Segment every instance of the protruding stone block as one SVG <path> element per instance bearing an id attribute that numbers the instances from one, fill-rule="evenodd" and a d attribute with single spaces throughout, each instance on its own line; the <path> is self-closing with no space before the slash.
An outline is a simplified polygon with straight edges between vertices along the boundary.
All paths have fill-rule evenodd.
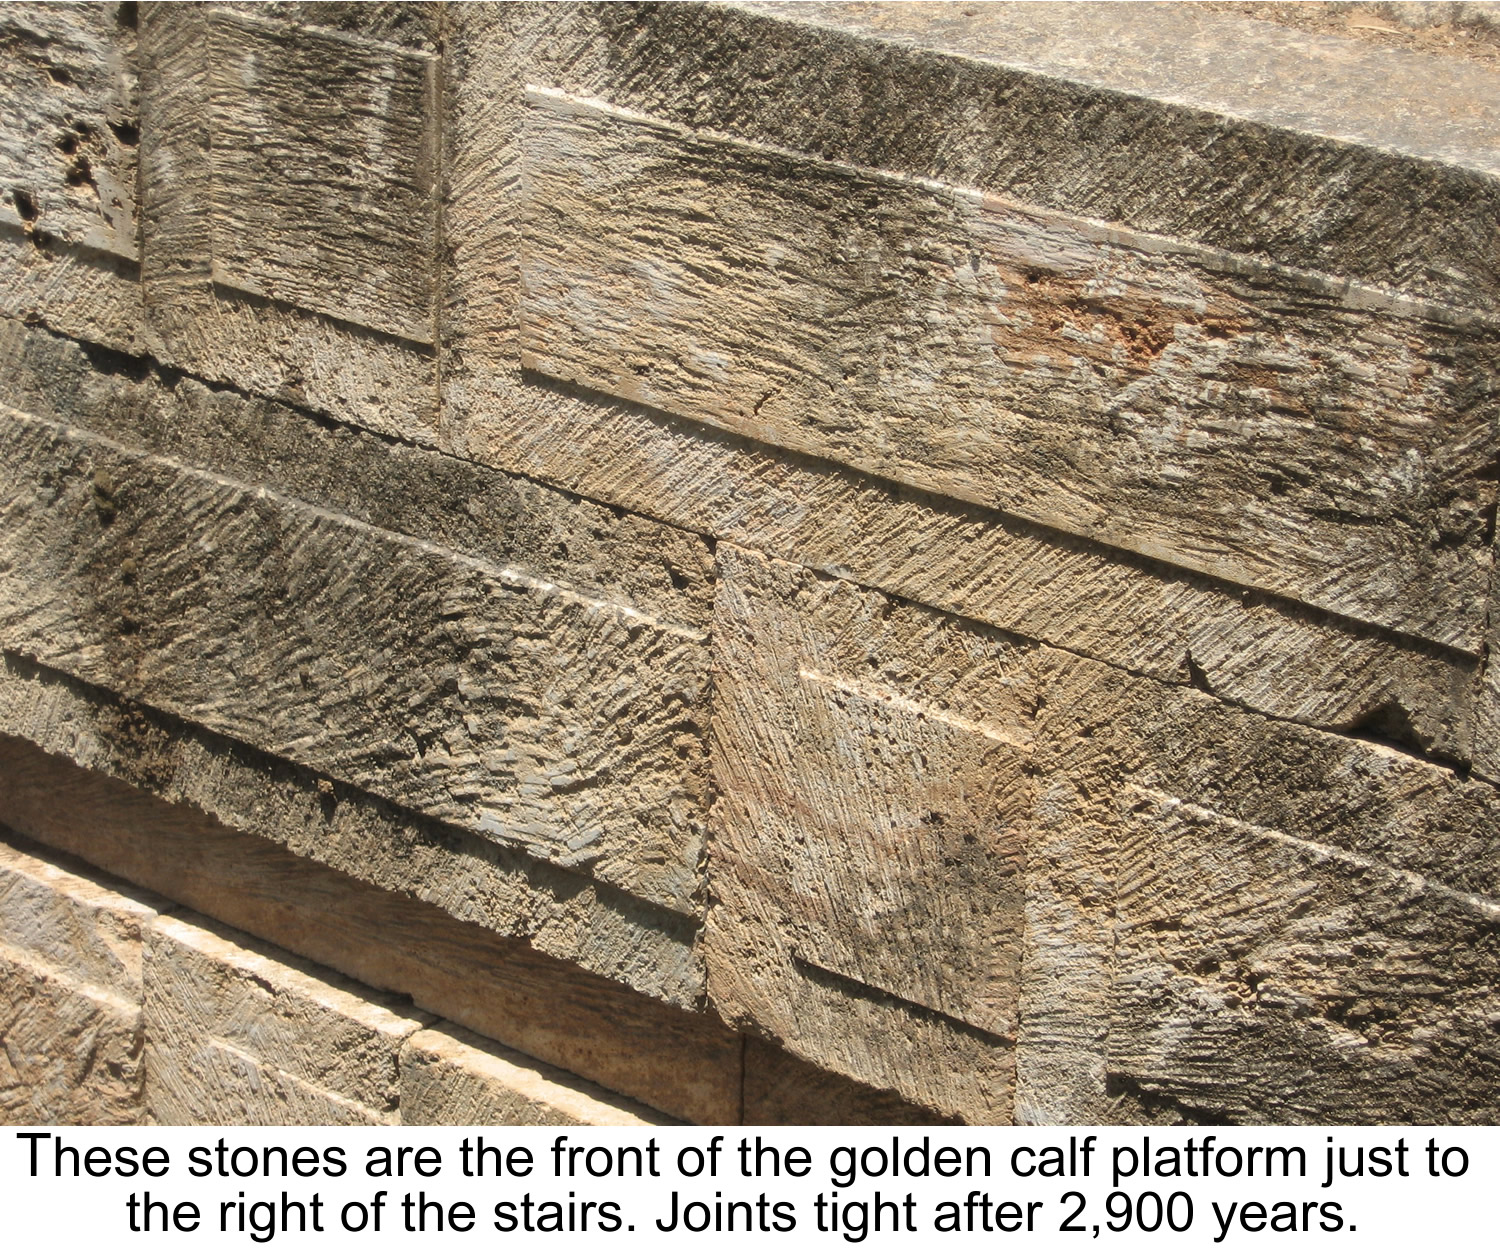
<path id="1" fill-rule="evenodd" d="M 0 570 L 0 644 L 386 798 L 629 891 L 663 908 L 691 916 L 699 898 L 707 780 L 703 728 L 708 702 L 708 649 L 701 633 L 502 565 L 356 522 L 287 497 L 15 413 L 0 413 L 0 479 L 16 485 L 0 505 L 0 543 L 18 554 Z"/>
<path id="2" fill-rule="evenodd" d="M 40 858 L 7 841 L 0 841 L 0 1039 L 0 1119 L 7 1123 L 128 1124 L 141 1122 L 143 1112 L 142 942 L 157 914 L 155 900 L 126 894 Z"/>
<path id="3" fill-rule="evenodd" d="M 1463 396 L 1495 375 L 1487 331 L 1466 316 L 1365 288 L 960 187 L 863 170 L 764 146 L 725 140 L 556 91 L 533 90 L 526 134 L 521 363 L 533 369 L 875 475 L 988 506 L 1082 537 L 1468 651 L 1479 648 L 1495 435 Z"/>
<path id="4" fill-rule="evenodd" d="M 587 1125 L 624 1126 L 671 1123 L 660 1115 L 547 1065 L 452 1026 L 422 1030 L 408 1038 L 401 1054 L 401 1118 L 403 1124 Z"/>
<path id="5" fill-rule="evenodd" d="M 769 1033 L 798 1055 L 946 1111 L 965 1097 L 968 1115 L 1005 1107 L 1009 1092 L 989 1085 L 1011 1058 L 1006 1040 L 1014 1036 L 1023 914 L 1022 887 L 1030 797 L 1028 765 L 1032 694 L 1024 647 L 936 613 L 720 544 L 720 599 L 714 628 L 719 672 L 714 744 L 718 786 L 713 853 L 718 903 L 709 916 L 710 993 L 720 1010 Z M 948 1087 L 912 1063 L 896 1068 L 894 1035 L 907 1032 L 959 1054 L 972 1046 L 986 1057 Z M 827 1015 L 804 1008 L 805 998 L 824 999 Z"/>
<path id="6" fill-rule="evenodd" d="M 374 1123 L 395 1121 L 400 1095 L 399 1058 L 403 1042 L 431 1019 L 377 1000 L 360 987 L 336 982 L 323 972 L 253 948 L 203 919 L 162 917 L 152 930 L 146 966 L 145 1003 L 149 1104 L 158 1122 L 289 1123 Z"/>
<path id="7" fill-rule="evenodd" d="M 243 13 L 217 12 L 210 22 L 211 147 L 213 199 L 213 278 L 223 285 L 428 345 L 433 339 L 436 230 L 436 61 L 432 55 L 333 31 L 306 28 Z"/>

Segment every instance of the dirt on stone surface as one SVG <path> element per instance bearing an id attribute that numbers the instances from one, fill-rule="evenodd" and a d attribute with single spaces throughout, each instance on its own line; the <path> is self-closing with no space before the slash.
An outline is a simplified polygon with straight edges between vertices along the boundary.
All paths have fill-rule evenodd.
<path id="1" fill-rule="evenodd" d="M 1402 48 L 1423 53 L 1459 57 L 1500 69 L 1500 4 L 1462 0 L 1265 0 L 1197 0 L 1201 7 L 1212 11 L 1271 22 L 1309 32 L 1355 38 L 1390 48 Z"/>

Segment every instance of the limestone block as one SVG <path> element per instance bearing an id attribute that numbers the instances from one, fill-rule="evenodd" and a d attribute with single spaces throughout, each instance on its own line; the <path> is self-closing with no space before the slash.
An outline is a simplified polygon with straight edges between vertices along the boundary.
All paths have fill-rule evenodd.
<path id="1" fill-rule="evenodd" d="M 114 699 L 8 656 L 0 666 L 0 704 L 17 748 L 21 738 L 164 799 L 152 806 L 140 791 L 115 787 L 136 801 L 99 797 L 88 810 L 101 839 L 116 831 L 144 839 L 133 871 L 111 865 L 111 870 L 135 881 L 146 870 L 152 883 L 201 910 L 216 914 L 211 872 L 204 869 L 205 896 L 184 895 L 183 859 L 174 860 L 174 875 L 157 878 L 148 846 L 176 830 L 186 862 L 197 863 L 204 851 L 192 830 L 217 824 L 265 841 L 267 855 L 286 847 L 280 867 L 242 865 L 232 872 L 244 901 L 261 900 L 274 909 L 300 872 L 336 871 L 343 877 L 409 898 L 422 914 L 464 922 L 496 942 L 522 938 L 550 968 L 558 959 L 680 1007 L 693 1007 L 701 998 L 704 969 L 693 948 L 696 924 L 597 883 L 581 887 L 580 877 L 489 841 L 401 812 L 351 787 L 339 786 L 139 707 L 123 708 Z M 12 755 L 11 803 L 24 802 L 25 784 L 54 788 L 75 773 L 65 762 Z M 28 833 L 47 823 L 34 836 L 102 863 L 100 845 L 56 841 L 83 833 L 28 803 Z M 433 923 L 388 919 L 419 940 Z M 241 928 L 256 926 L 225 916 Z"/>
<path id="2" fill-rule="evenodd" d="M 419 442 L 432 443 L 436 424 L 436 362 L 432 347 L 436 194 L 434 9 L 415 10 L 417 20 L 392 25 L 379 6 L 332 7 L 321 17 L 336 25 L 311 24 L 297 6 L 247 12 L 169 5 L 145 9 L 141 21 L 143 273 L 149 349 L 157 358 L 201 376 Z"/>
<path id="3" fill-rule="evenodd" d="M 1495 788 L 1381 744 L 1273 722 L 1194 691 L 1182 691 L 1041 648 L 1032 661 L 1042 700 L 1036 731 L 1035 853 L 1028 864 L 1029 939 L 1018 1046 L 1018 1103 L 1022 1118 L 1041 1121 L 1179 1116 L 1189 1120 L 1348 1122 L 1484 1119 L 1496 1096 L 1493 1043 L 1497 836 Z"/>
<path id="4" fill-rule="evenodd" d="M 1138 561 L 975 507 L 900 491 L 821 464 L 698 431 L 631 405 L 592 403 L 557 392 L 506 394 L 505 410 L 527 414 L 520 426 L 491 427 L 468 409 L 454 415 L 469 455 L 562 483 L 572 490 L 815 568 L 1164 680 L 1201 687 L 1276 717 L 1338 730 L 1367 729 L 1454 760 L 1469 758 L 1477 658 L 1148 562 Z"/>
<path id="5" fill-rule="evenodd" d="M 7 120 L 0 142 L 0 246 L 101 252 L 135 261 L 139 259 L 136 158 L 139 135 L 134 59 L 136 37 L 129 6 L 117 4 L 10 4 L 0 16 L 0 112 Z"/>
<path id="6" fill-rule="evenodd" d="M 615 1126 L 669 1123 L 645 1107 L 620 1099 L 567 1074 L 454 1027 L 435 1027 L 411 1035 L 401 1053 L 401 1119 L 403 1124 L 611 1125 Z"/>
<path id="7" fill-rule="evenodd" d="M 1473 260 L 1472 233 L 1496 203 L 1494 135 L 1500 100 L 1491 67 L 1457 57 L 1413 54 L 1409 45 L 1378 47 L 1338 34 L 1313 34 L 1193 5 L 1116 6 L 1105 3 L 1000 8 L 923 4 L 881 7 L 842 0 L 807 5 L 771 2 L 739 5 L 767 23 L 796 22 L 801 40 L 820 43 L 832 62 L 814 82 L 834 107 L 804 96 L 794 105 L 808 150 L 1003 191 L 1022 188 L 1040 204 L 1398 289 L 1462 307 L 1500 309 L 1495 267 Z M 767 32 L 729 74 L 753 75 L 794 41 Z M 1434 214 L 1426 197 L 1442 187 L 1453 211 Z M 878 97 L 848 88 L 876 77 L 890 92 Z M 889 137 L 891 115 L 904 118 L 899 138 Z M 705 45 L 698 57 L 710 64 L 716 49 Z M 663 71 L 676 50 L 660 50 Z"/>
<path id="8" fill-rule="evenodd" d="M 701 722 L 708 694 L 707 648 L 700 632 L 657 621 L 633 608 L 341 517 L 285 497 L 14 413 L 4 419 L 5 539 L 14 555 L 1 573 L 0 643 L 13 650 L 419 811 L 613 884 L 669 910 L 692 915 L 698 893 L 706 778 Z"/>
<path id="9" fill-rule="evenodd" d="M 109 357 L 67 338 L 14 321 L 0 322 L 0 401 L 22 411 L 91 430 L 132 448 L 178 459 L 242 482 L 262 485 L 381 529 L 423 539 L 464 554 L 525 569 L 537 577 L 625 603 L 680 626 L 707 628 L 713 597 L 711 552 L 699 535 L 614 509 L 522 477 L 355 429 L 316 421 L 288 406 L 153 370 L 144 362 Z"/>
<path id="10" fill-rule="evenodd" d="M 26 951 L 77 980 L 138 1004 L 142 993 L 143 938 L 164 902 L 144 893 L 134 896 L 121 892 L 119 882 L 109 887 L 5 842 L 0 842 L 0 942 L 14 950 Z"/>
<path id="11" fill-rule="evenodd" d="M 935 613 L 721 544 L 715 641 L 719 672 L 714 729 L 717 790 L 712 857 L 716 899 L 707 934 L 711 999 L 730 1019 L 746 1021 L 813 1062 L 936 1108 L 979 1118 L 1007 1114 L 1023 911 L 1022 885 L 1030 798 L 1029 740 L 1032 695 L 1023 648 Z"/>
<path id="12" fill-rule="evenodd" d="M 29 952 L 0 943 L 0 1114 L 0 1122 L 11 1124 L 137 1124 L 145 1115 L 142 1011 L 139 998 L 129 1000 L 73 976 Z"/>
<path id="13" fill-rule="evenodd" d="M 6 1123 L 128 1124 L 140 1122 L 143 1112 L 142 939 L 156 915 L 155 899 L 120 892 L 4 841 L 0 843 L 0 1040 L 0 1118 Z"/>
<path id="14" fill-rule="evenodd" d="M 130 367 L 101 372 L 79 344 L 15 324 L 0 327 L 0 400 L 243 481 L 268 485 L 354 519 L 579 589 L 591 597 L 623 601 L 666 623 L 705 630 L 712 600 L 712 561 L 705 542 L 696 536 L 489 469 L 345 427 L 322 426 L 283 406 L 181 379 L 168 387 L 151 371 Z M 106 710 L 91 731 L 110 739 L 108 768 L 132 781 L 386 889 L 407 891 L 470 922 L 532 941 L 540 950 L 685 1006 L 698 1001 L 703 980 L 689 921 L 598 884 L 579 890 L 579 877 L 485 838 L 393 811 L 358 789 L 341 784 L 325 795 L 317 778 L 268 760 L 258 762 L 201 742 L 169 721 L 152 721 L 160 737 L 150 756 L 172 755 L 171 767 L 145 767 Z M 45 702 L 13 707 L 7 727 L 55 750 L 73 751 L 73 738 L 59 735 Z M 91 767 L 107 767 L 103 760 L 72 755 Z"/>
<path id="15" fill-rule="evenodd" d="M 0 315 L 53 327 L 88 342 L 108 344 L 118 350 L 138 350 L 142 317 L 140 290 L 140 216 L 137 193 L 140 132 L 134 4 L 30 4 L 8 5 L 0 19 L 0 113 L 8 120 L 0 137 Z"/>
<path id="16" fill-rule="evenodd" d="M 12 660 L 0 666 L 0 705 L 7 723 L 22 727 L 57 755 L 0 735 L 0 818 L 41 842 L 82 856 L 131 881 L 170 893 L 189 906 L 376 988 L 410 996 L 417 1006 L 679 1118 L 700 1123 L 734 1123 L 741 1100 L 741 1038 L 701 1010 L 703 964 L 692 948 L 694 933 L 627 899 L 555 881 L 485 876 L 484 843 L 466 847 L 441 831 L 428 834 L 375 805 L 338 797 L 328 824 L 316 788 L 306 778 L 209 739 L 175 737 L 173 720 L 119 704 L 34 667 L 22 678 Z M 308 854 L 321 846 L 345 871 L 335 871 Z M 431 902 L 420 901 L 422 876 L 430 871 Z M 362 860 L 381 889 L 354 874 Z M 239 829 L 202 814 L 206 806 Z"/>
<path id="17" fill-rule="evenodd" d="M 399 1058 L 402 1043 L 430 1018 L 398 1008 L 395 1000 L 377 1001 L 362 986 L 333 980 L 322 971 L 243 944 L 244 935 L 217 928 L 205 918 L 159 918 L 148 945 L 145 988 L 148 1101 L 159 1122 L 286 1123 L 357 1122 L 393 1122 L 400 1097 Z"/>
<path id="18" fill-rule="evenodd" d="M 1111 1073 L 1121 1089 L 1165 1098 L 1195 1113 L 1237 1122 L 1370 1123 L 1493 1123 L 1500 1082 L 1500 1041 L 1495 1028 L 1500 899 L 1457 892 L 1430 879 L 1273 829 L 1246 825 L 1180 799 L 1133 788 L 1124 795 L 1116 921 L 1116 972 L 1107 1048 Z"/>
<path id="19" fill-rule="evenodd" d="M 436 120 L 431 107 L 436 89 L 436 59 L 428 53 L 242 13 L 220 12 L 209 17 L 214 282 L 421 343 L 432 342 L 436 229 Z"/>
<path id="20" fill-rule="evenodd" d="M 1195 7 L 1079 5 L 1021 8 L 738 3 L 709 8 L 632 3 L 603 6 L 466 6 L 450 12 L 444 162 L 466 248 L 451 275 L 462 293 L 447 312 L 471 342 L 471 356 L 459 364 L 455 399 L 476 383 L 474 360 L 514 362 L 518 268 L 515 188 L 521 176 L 517 139 L 525 84 L 556 88 L 690 127 L 857 166 L 973 187 L 1060 211 L 1472 308 L 1500 308 L 1494 266 L 1476 256 L 1473 243 L 1495 212 L 1493 129 L 1500 105 L 1492 74 L 1480 66 L 1295 32 Z"/>
<path id="21" fill-rule="evenodd" d="M 1490 373 L 1492 334 L 1450 313 L 1357 287 L 948 185 L 902 179 L 714 137 L 555 91 L 531 90 L 525 140 L 521 326 L 522 366 L 928 490 L 949 494 L 1122 549 L 1471 651 L 1479 644 L 1494 441 L 1482 416 L 1462 399 Z"/>
<path id="22" fill-rule="evenodd" d="M 240 1049 L 205 1038 L 177 1038 L 158 1046 L 153 1038 L 147 1049 L 149 1111 L 154 1123 L 165 1125 L 288 1125 L 375 1126 L 396 1123 L 396 1113 L 367 1106 L 262 1062 Z"/>
<path id="23" fill-rule="evenodd" d="M 1428 761 L 1384 742 L 1281 723 L 1232 706 L 1199 691 L 1168 686 L 1042 647 L 1034 660 L 1046 704 L 1040 718 L 1036 758 L 1038 774 L 1097 796 L 1109 794 L 1122 780 L 1204 806 L 1228 818 L 1341 849 L 1425 877 L 1466 894 L 1500 894 L 1500 792 L 1459 769 Z"/>

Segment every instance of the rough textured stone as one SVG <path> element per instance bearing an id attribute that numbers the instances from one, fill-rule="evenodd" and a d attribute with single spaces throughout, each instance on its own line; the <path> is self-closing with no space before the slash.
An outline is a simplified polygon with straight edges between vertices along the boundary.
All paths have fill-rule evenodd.
<path id="1" fill-rule="evenodd" d="M 1026 1118 L 1101 1121 L 1162 1111 L 1190 1120 L 1342 1122 L 1482 1121 L 1494 1099 L 1491 950 L 1500 908 L 1495 892 L 1496 790 L 1382 745 L 1266 721 L 1193 691 L 1182 692 L 1044 649 L 1033 660 L 1042 703 L 1036 730 L 1036 855 L 1031 863 L 1032 945 L 1024 980 L 1018 1102 Z"/>
<path id="2" fill-rule="evenodd" d="M 0 16 L 0 108 L 8 122 L 0 136 L 0 248 L 20 246 L 39 249 L 84 249 L 139 260 L 136 154 L 139 136 L 133 59 L 136 37 L 126 4 L 65 4 L 11 5 Z"/>
<path id="3" fill-rule="evenodd" d="M 143 11 L 140 38 L 142 139 L 141 157 L 144 314 L 143 340 L 157 358 L 207 378 L 420 442 L 432 443 L 436 421 L 436 362 L 421 309 L 431 301 L 431 227 L 403 220 L 403 206 L 430 224 L 435 192 L 431 132 L 431 47 L 382 48 L 362 33 L 366 21 L 379 41 L 394 33 L 376 5 L 362 22 L 357 5 L 342 11 L 349 27 L 334 34 L 285 20 L 297 12 L 250 16 L 168 4 Z M 309 107 L 307 78 L 320 64 L 332 71 L 379 61 L 392 67 L 389 97 L 362 99 L 346 75 L 338 77 L 346 96 Z M 248 101 L 233 72 L 237 54 L 251 29 L 254 41 L 280 49 L 273 61 L 288 71 Z M 217 127 L 222 145 L 250 120 L 245 109 L 259 109 L 282 138 L 277 177 L 269 177 L 272 154 L 257 146 L 226 157 L 214 146 Z M 368 265 L 369 277 L 343 283 L 309 270 L 309 251 L 334 260 L 346 276 Z M 334 150 L 353 149 L 349 159 L 317 165 L 318 135 Z M 343 195 L 322 198 L 319 191 L 341 164 Z M 337 239 L 352 215 L 366 227 Z"/>
<path id="4" fill-rule="evenodd" d="M 99 773 L 115 776 L 158 797 L 353 878 L 422 902 L 457 919 L 504 937 L 525 939 L 539 953 L 613 979 L 678 1006 L 691 1007 L 702 997 L 703 969 L 693 950 L 696 926 L 683 918 L 481 838 L 401 812 L 368 796 L 136 705 L 126 705 L 60 675 L 8 656 L 0 664 L 0 705 L 8 729 L 29 741 Z M 198 911 L 215 909 L 195 901 Z"/>
<path id="5" fill-rule="evenodd" d="M 1128 811 L 1120 828 L 1114 988 L 1107 1049 L 1111 1077 L 1122 1087 L 1166 1098 L 1197 1115 L 1236 1121 L 1492 1123 L 1500 1056 L 1489 989 L 1495 978 L 1500 901 L 1453 891 L 1427 878 L 1271 829 L 1245 825 L 1174 797 L 1132 788 L 1122 796 Z"/>
<path id="6" fill-rule="evenodd" d="M 223 286 L 307 309 L 420 343 L 432 342 L 436 230 L 436 59 L 430 54 L 246 14 L 216 13 L 209 18 L 213 232 L 213 280 Z"/>
<path id="7" fill-rule="evenodd" d="M 562 93 L 531 90 L 524 148 L 521 364 L 547 374 L 1172 563 L 1470 651 L 1478 647 L 1495 443 L 1485 418 L 1461 399 L 1486 381 L 1494 346 L 1486 329 L 1365 289 L 942 184 L 890 177 L 756 145 L 729 142 Z"/>
<path id="8" fill-rule="evenodd" d="M 560 1071 L 496 1047 L 462 1030 L 434 1028 L 415 1033 L 406 1042 L 401 1055 L 401 1117 L 404 1124 L 467 1124 L 635 1126 L 668 1122 L 641 1106 L 629 1104 Z"/>
<path id="9" fill-rule="evenodd" d="M 711 1001 L 732 1020 L 745 1020 L 799 1053 L 846 1075 L 944 1110 L 1007 1112 L 1002 1081 L 1015 1031 L 1026 827 L 1030 798 L 1027 760 L 1031 698 L 1023 651 L 983 631 L 958 629 L 940 615 L 721 544 L 715 643 L 719 674 L 713 737 L 717 797 L 711 853 L 716 896 L 707 937 Z M 953 1051 L 942 1067 L 897 1072 L 891 1062 L 895 1036 L 915 1026 L 924 1046 Z M 957 1079 L 950 1071 L 970 1047 L 988 1053 L 982 1068 Z"/>
<path id="10" fill-rule="evenodd" d="M 585 942 L 595 953 L 615 949 L 619 963 L 590 975 L 565 955 L 556 958 L 408 897 L 407 891 L 376 888 L 201 815 L 190 798 L 167 802 L 102 775 L 126 759 L 133 770 L 156 765 L 158 786 L 174 774 L 159 725 L 123 708 L 106 717 L 55 679 L 44 684 L 32 677 L 31 702 L 5 704 L 23 710 L 27 725 L 44 727 L 51 748 L 69 752 L 100 772 L 89 772 L 16 739 L 0 737 L 0 819 L 45 844 L 79 855 L 119 876 L 180 900 L 188 906 L 378 989 L 410 996 L 417 1006 L 679 1118 L 702 1123 L 734 1123 L 741 1103 L 741 1042 L 717 1020 L 631 991 L 620 983 L 675 975 L 670 958 L 647 946 Z M 562 914 L 542 931 L 556 942 L 581 925 Z M 264 805 L 260 814 L 273 825 L 278 811 L 264 789 L 244 796 Z M 475 901 L 484 902 L 485 885 L 475 881 L 466 886 Z M 102 730 L 101 721 L 124 733 L 118 740 Z M 380 837 L 373 849 L 389 855 L 389 843 Z M 530 905 L 543 908 L 540 890 Z"/>
<path id="11" fill-rule="evenodd" d="M 74 977 L 31 954 L 0 944 L 0 1121 L 9 1124 L 137 1124 L 145 1117 L 142 1013 L 139 1000 L 130 1001 Z"/>
<path id="12" fill-rule="evenodd" d="M 699 536 L 511 474 L 334 423 L 313 420 L 291 407 L 205 384 L 137 358 L 98 349 L 16 321 L 0 321 L 0 401 L 26 413 L 89 429 L 136 450 L 169 456 L 242 482 L 265 486 L 356 520 L 499 564 L 524 567 L 538 577 L 636 607 L 657 619 L 692 628 L 706 629 L 713 604 L 712 559 L 708 544 Z"/>
<path id="13" fill-rule="evenodd" d="M 11 649 L 411 807 L 616 884 L 670 909 L 692 914 L 697 894 L 704 782 L 699 709 L 706 699 L 706 649 L 701 635 L 504 567 L 401 538 L 281 497 L 12 412 L 0 432 L 8 481 L 0 638 Z M 33 562 L 45 551 L 46 574 Z"/>
<path id="14" fill-rule="evenodd" d="M 139 1002 L 142 990 L 143 937 L 165 902 L 144 892 L 136 896 L 120 892 L 117 882 L 107 886 L 68 867 L 49 862 L 8 841 L 0 843 L 0 941 L 15 951 L 26 951 L 75 978 L 125 1000 Z"/>
<path id="15" fill-rule="evenodd" d="M 650 115 L 718 152 L 745 151 L 701 132 L 1010 197 L 1014 201 L 1182 240 L 1185 247 L 1235 250 L 1259 261 L 1355 277 L 1429 294 L 1409 265 L 1398 282 L 1370 238 L 1411 242 L 1413 227 L 1448 229 L 1391 197 L 1392 179 L 1409 179 L 1418 203 L 1447 185 L 1468 211 L 1488 195 L 1454 167 L 1341 144 L 1015 69 L 957 47 L 937 53 L 893 48 L 873 26 L 867 38 L 828 28 L 796 14 L 619 6 L 600 9 L 466 9 L 455 11 L 448 47 L 447 167 L 454 187 L 448 217 L 466 243 L 447 280 L 446 333 L 459 349 L 444 372 L 444 438 L 454 450 L 600 499 L 1169 680 L 1203 683 L 1225 698 L 1286 718 L 1338 729 L 1369 729 L 1452 759 L 1469 759 L 1476 641 L 1473 597 L 1458 602 L 1469 653 L 1429 645 L 1276 597 L 1131 557 L 993 512 L 904 490 L 644 410 L 519 374 L 520 338 L 524 91 L 529 83 Z M 1348 206 L 1349 161 L 1391 165 L 1390 176 L 1369 174 L 1383 194 L 1350 210 L 1373 218 L 1348 231 L 1326 218 L 1330 202 Z M 1467 507 L 1481 528 L 1491 475 L 1484 458 Z M 1226 49 L 1245 38 L 1241 23 L 1208 19 Z M 744 76 L 797 89 L 744 93 Z M 1488 557 L 1472 550 L 1460 578 L 1472 577 Z M 1091 130 L 1057 123 L 1080 112 L 1095 119 Z M 1151 29 L 1152 11 L 1112 18 Z M 1426 560 L 1425 536 L 1411 531 L 1413 559 Z M 1460 405 L 1474 394 L 1457 370 Z M 1249 199 L 1239 187 L 1252 175 L 1260 189 Z M 1259 216 L 1251 230 L 1242 217 L 1248 202 Z"/>
<path id="16" fill-rule="evenodd" d="M 0 814 L 248 932 L 679 1118 L 1110 1122 L 1482 1119 L 1500 1089 L 1493 1039 L 1500 765 L 1494 552 L 1500 85 L 1490 31 L 1462 58 L 1378 47 L 1378 4 L 1326 6 L 1289 20 L 1276 5 L 358 4 L 13 7 L 0 18 L 0 92 L 18 121 L 0 142 L 0 743 Z M 288 1049 L 203 1016 L 181 1031 L 172 1119 L 206 1097 L 251 1118 L 391 1120 L 392 1096 L 344 1086 Z M 424 1114 L 581 1118 L 449 1037 L 406 1045 Z M 64 1012 L 74 932 L 67 924 L 11 961 L 37 1012 Z"/>
<path id="17" fill-rule="evenodd" d="M 953 1123 L 890 1093 L 841 1078 L 754 1037 L 746 1037 L 743 1123 L 747 1125 L 810 1124 L 845 1125 L 882 1125 Z"/>
<path id="18" fill-rule="evenodd" d="M 142 987 L 143 939 L 157 914 L 157 900 L 125 894 L 36 856 L 16 844 L 9 830 L 0 832 L 0 941 L 0 1120 L 9 1124 L 135 1124 L 144 1117 Z"/>
<path id="19" fill-rule="evenodd" d="M 873 61 L 895 43 L 909 51 L 897 89 L 917 115 L 893 144 L 899 163 L 910 149 L 935 149 L 967 167 L 963 180 L 998 190 L 1003 182 L 1037 202 L 1233 249 L 1248 238 L 1268 260 L 1351 275 L 1461 305 L 1495 308 L 1495 271 L 1470 250 L 1473 230 L 1489 204 L 1500 163 L 1493 138 L 1500 97 L 1493 74 L 1455 60 L 1359 45 L 1345 38 L 1305 34 L 1190 5 L 1020 4 L 997 10 L 932 3 L 896 6 L 839 2 L 808 5 L 750 3 L 742 8 L 803 27 L 804 36 L 838 44 L 833 27 Z M 954 95 L 983 81 L 996 92 L 987 105 L 955 116 Z M 1424 210 L 1423 196 L 1437 193 L 1456 205 L 1446 220 Z M 1012 123 L 1003 133 L 985 130 L 987 108 Z M 874 126 L 847 142 L 874 146 Z M 865 102 L 850 90 L 842 106 L 849 113 Z"/>
<path id="20" fill-rule="evenodd" d="M 403 1042 L 431 1019 L 369 998 L 351 983 L 332 982 L 309 965 L 294 966 L 281 953 L 255 949 L 203 917 L 158 917 L 150 935 L 145 966 L 145 1015 L 147 1035 L 147 1097 L 154 1117 L 164 1123 L 201 1120 L 206 1112 L 222 1123 L 319 1123 L 335 1116 L 339 1122 L 393 1122 L 400 1097 L 399 1056 Z"/>

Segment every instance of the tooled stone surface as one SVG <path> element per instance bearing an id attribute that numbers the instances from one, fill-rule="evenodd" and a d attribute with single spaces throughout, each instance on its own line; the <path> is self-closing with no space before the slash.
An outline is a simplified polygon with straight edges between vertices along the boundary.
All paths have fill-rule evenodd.
<path id="1" fill-rule="evenodd" d="M 455 868 L 432 875 L 423 897 L 684 1006 L 710 1005 L 796 1057 L 942 1115 L 976 1119 L 1480 1117 L 1495 1083 L 1489 1033 L 1500 689 L 1491 670 L 1496 276 L 1492 260 L 1500 86 L 1490 69 L 1178 6 L 589 5 L 432 7 L 288 4 L 143 11 L 139 30 L 69 15 L 95 63 L 124 58 L 126 87 L 79 69 L 88 117 L 140 107 L 141 259 L 102 238 L 84 192 L 41 144 L 4 149 L 46 208 L 1 251 L 6 469 L 3 645 L 98 717 L 120 695 L 174 718 L 180 776 L 156 786 L 248 826 L 277 761 L 327 777 L 339 810 L 383 802 L 494 845 L 476 902 Z M 206 733 L 261 760 L 225 789 L 188 765 Z M 396 827 L 362 815 L 323 852 L 328 863 Z M 390 888 L 426 873 L 377 855 L 367 875 Z M 42 65 L 6 45 L 0 87 Z M 62 749 L 58 720 L 38 715 L 22 731 Z M 307 843 L 315 809 L 299 790 L 297 831 L 278 840 Z M 56 110 L 71 88 L 51 77 L 37 108 Z"/>

